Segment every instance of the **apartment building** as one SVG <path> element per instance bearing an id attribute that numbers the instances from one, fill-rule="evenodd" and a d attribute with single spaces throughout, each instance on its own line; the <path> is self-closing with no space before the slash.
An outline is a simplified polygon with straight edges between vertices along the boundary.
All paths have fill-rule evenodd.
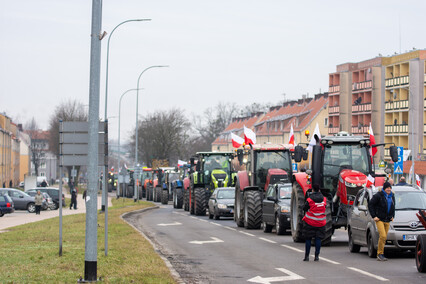
<path id="1" fill-rule="evenodd" d="M 19 179 L 20 169 L 19 165 L 20 161 L 20 141 L 17 137 L 18 129 L 8 116 L 4 114 L 0 114 L 0 187 L 11 187 L 19 185 Z"/>

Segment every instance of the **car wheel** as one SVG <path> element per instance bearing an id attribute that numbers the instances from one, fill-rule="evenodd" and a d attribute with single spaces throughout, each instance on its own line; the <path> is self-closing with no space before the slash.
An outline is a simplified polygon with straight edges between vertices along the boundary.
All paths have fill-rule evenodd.
<path id="1" fill-rule="evenodd" d="M 220 218 L 221 217 L 217 214 L 217 210 L 215 208 L 214 213 L 214 218 L 215 220 L 219 220 Z"/>
<path id="2" fill-rule="evenodd" d="M 52 210 L 57 210 L 59 208 L 58 204 L 54 202 L 52 206 Z"/>
<path id="3" fill-rule="evenodd" d="M 416 257 L 416 265 L 418 272 L 426 272 L 426 235 L 419 235 L 417 239 L 416 246 L 415 259 Z"/>
<path id="4" fill-rule="evenodd" d="M 368 255 L 370 258 L 374 258 L 377 257 L 377 251 L 374 247 L 373 238 L 371 232 L 370 234 L 369 232 L 367 241 L 368 251 Z"/>
<path id="5" fill-rule="evenodd" d="M 276 234 L 279 235 L 283 235 L 285 232 L 285 228 L 281 226 L 280 221 L 279 214 L 277 214 L 276 217 Z"/>
<path id="6" fill-rule="evenodd" d="M 29 203 L 27 206 L 27 211 L 30 213 L 34 213 L 36 209 L 35 208 L 35 204 L 33 203 Z"/>
<path id="7" fill-rule="evenodd" d="M 213 216 L 215 215 L 211 214 L 210 209 L 209 210 L 208 209 L 209 219 L 213 219 Z"/>
<path id="8" fill-rule="evenodd" d="M 361 247 L 359 246 L 361 245 L 354 244 L 352 234 L 352 232 L 350 228 L 348 231 L 348 243 L 349 251 L 352 253 L 357 253 L 359 252 Z"/>
<path id="9" fill-rule="evenodd" d="M 0 209 L 0 217 L 3 217 L 4 215 L 4 214 Z"/>

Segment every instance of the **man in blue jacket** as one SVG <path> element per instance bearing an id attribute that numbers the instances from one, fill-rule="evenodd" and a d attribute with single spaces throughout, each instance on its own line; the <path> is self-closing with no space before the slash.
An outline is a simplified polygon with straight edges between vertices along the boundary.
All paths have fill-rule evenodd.
<path id="1" fill-rule="evenodd" d="M 373 196 L 368 205 L 369 211 L 376 224 L 379 233 L 379 237 L 377 253 L 377 261 L 385 261 L 388 259 L 384 257 L 384 248 L 390 224 L 394 217 L 395 213 L 395 199 L 394 195 L 391 190 L 392 190 L 391 184 L 389 182 L 385 182 L 381 191 L 378 192 Z"/>

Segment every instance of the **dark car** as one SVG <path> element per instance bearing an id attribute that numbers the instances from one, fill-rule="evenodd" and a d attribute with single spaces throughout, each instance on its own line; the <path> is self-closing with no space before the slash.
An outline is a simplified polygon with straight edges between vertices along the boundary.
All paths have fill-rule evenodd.
<path id="1" fill-rule="evenodd" d="M 50 208 L 55 210 L 59 208 L 59 190 L 58 188 L 48 187 L 38 187 L 36 188 L 30 189 L 26 192 L 37 192 L 37 190 L 41 190 L 40 191 L 48 194 L 52 199 L 54 204 L 53 208 Z M 62 194 L 62 206 L 65 207 L 65 201 L 64 194 Z"/>
<path id="2" fill-rule="evenodd" d="M 424 234 L 426 230 L 417 218 L 416 213 L 426 209 L 426 193 L 422 190 L 407 184 L 407 186 L 393 186 L 392 191 L 395 195 L 395 215 L 394 219 L 390 224 L 385 245 L 385 253 L 390 250 L 403 251 L 414 250 L 416 246 L 416 241 L 419 234 Z M 376 257 L 379 234 L 375 222 L 371 216 L 367 205 L 375 193 L 382 189 L 382 187 L 372 188 L 364 188 L 359 191 L 355 198 L 354 203 L 348 213 L 348 243 L 350 252 L 359 252 L 361 247 L 367 247 L 368 255 L 373 258 Z"/>
<path id="3" fill-rule="evenodd" d="M 49 198 L 51 197 L 46 193 L 41 193 L 43 196 L 42 209 L 43 210 L 47 210 L 49 208 L 48 199 Z M 26 193 L 34 198 L 37 193 L 36 191 L 27 191 Z"/>
<path id="4" fill-rule="evenodd" d="M 0 193 L 9 195 L 13 201 L 16 210 L 28 210 L 28 212 L 33 213 L 35 212 L 35 204 L 34 197 L 29 196 L 28 194 L 20 190 L 12 188 L 0 188 Z"/>
<path id="5" fill-rule="evenodd" d="M 212 219 L 218 220 L 221 216 L 226 217 L 233 217 L 234 215 L 235 189 L 227 187 L 225 188 L 218 188 L 214 191 L 209 200 L 208 204 L 209 218 Z"/>
<path id="6" fill-rule="evenodd" d="M 277 235 L 283 235 L 287 229 L 290 229 L 290 207 L 292 187 L 292 183 L 286 183 L 282 184 L 280 183 L 278 184 L 269 185 L 265 198 L 263 201 L 263 214 L 262 212 L 263 228 L 265 233 L 270 233 L 275 226 Z"/>
<path id="7" fill-rule="evenodd" d="M 0 193 L 0 217 L 1 217 L 5 214 L 9 214 L 14 212 L 14 204 L 12 199 L 6 194 L 2 195 Z"/>

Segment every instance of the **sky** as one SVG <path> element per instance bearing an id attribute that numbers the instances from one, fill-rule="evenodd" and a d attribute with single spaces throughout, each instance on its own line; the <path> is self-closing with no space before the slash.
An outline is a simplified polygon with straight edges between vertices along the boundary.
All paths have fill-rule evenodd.
<path id="1" fill-rule="evenodd" d="M 328 74 L 334 72 L 339 64 L 366 60 L 381 55 L 386 56 L 415 49 L 426 49 L 426 1 L 362 0 L 355 1 L 217 0 L 103 0 L 102 19 L 102 30 L 108 32 L 102 42 L 100 97 L 100 118 L 104 118 L 105 102 L 106 54 L 108 37 L 116 25 L 128 19 L 151 19 L 151 21 L 126 23 L 117 28 L 110 39 L 107 115 L 110 123 L 109 134 L 113 140 L 118 136 L 119 98 L 126 90 L 137 88 L 137 80 L 141 72 L 151 65 L 169 65 L 169 68 L 152 68 L 142 75 L 139 87 L 139 115 L 177 107 L 190 118 L 221 102 L 244 106 L 255 102 L 277 104 L 285 100 L 300 99 L 304 93 L 310 96 L 328 90 Z M 5 113 L 16 123 L 25 123 L 34 118 L 42 129 L 48 129 L 49 119 L 58 105 L 74 99 L 89 107 L 90 44 L 92 0 L 0 0 L 0 112 Z M 128 140 L 136 121 L 136 92 L 132 91 L 123 96 L 121 108 L 121 139 Z"/>

